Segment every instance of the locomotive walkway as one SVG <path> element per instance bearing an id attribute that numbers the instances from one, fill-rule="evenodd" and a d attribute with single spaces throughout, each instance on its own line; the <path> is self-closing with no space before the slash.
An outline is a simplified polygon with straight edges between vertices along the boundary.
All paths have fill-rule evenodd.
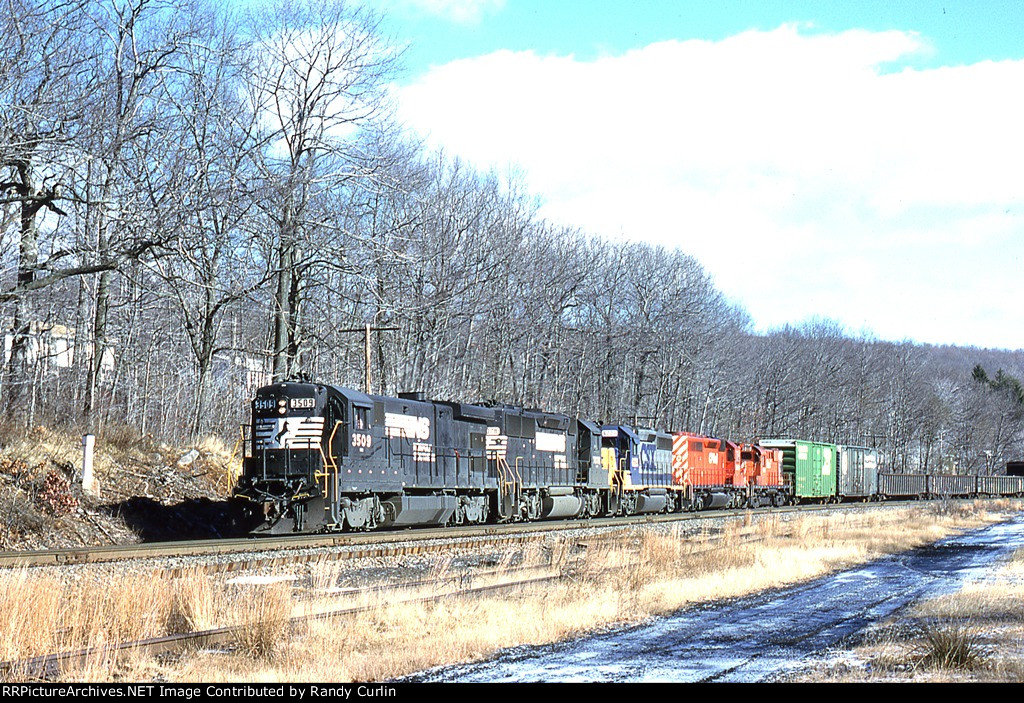
<path id="1" fill-rule="evenodd" d="M 839 644 L 878 619 L 884 618 L 915 600 L 955 591 L 969 578 L 983 574 L 1000 558 L 1024 546 L 1024 515 L 1011 521 L 991 526 L 797 586 L 684 611 L 646 625 L 537 648 L 514 648 L 494 659 L 470 665 L 436 670 L 415 676 L 410 680 L 479 682 L 572 681 L 630 682 L 643 681 L 701 682 L 719 681 L 762 682 L 798 665 L 802 660 Z"/>

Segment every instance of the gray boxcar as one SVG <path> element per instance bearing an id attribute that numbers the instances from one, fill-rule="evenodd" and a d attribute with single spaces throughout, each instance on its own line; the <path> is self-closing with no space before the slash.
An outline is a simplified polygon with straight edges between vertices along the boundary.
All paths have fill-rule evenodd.
<path id="1" fill-rule="evenodd" d="M 845 499 L 863 499 L 873 497 L 878 491 L 878 450 L 873 448 L 841 445 L 837 448 L 838 458 L 838 495 Z"/>

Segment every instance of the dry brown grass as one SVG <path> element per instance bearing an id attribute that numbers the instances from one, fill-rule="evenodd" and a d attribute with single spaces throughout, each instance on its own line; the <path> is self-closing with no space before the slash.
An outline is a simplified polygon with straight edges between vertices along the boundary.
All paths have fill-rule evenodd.
<path id="1" fill-rule="evenodd" d="M 202 574 L 197 572 L 172 581 L 169 585 L 171 600 L 166 619 L 166 628 L 169 633 L 180 633 L 197 632 L 216 628 L 222 619 L 221 614 L 228 604 L 221 591 L 215 589 L 213 582 Z"/>
<path id="2" fill-rule="evenodd" d="M 144 575 L 122 576 L 116 578 L 63 582 L 55 578 L 34 576 L 29 569 L 19 569 L 0 574 L 0 661 L 15 661 L 51 653 L 106 649 L 114 645 L 176 633 L 193 632 L 229 626 L 241 626 L 236 644 L 241 655 L 270 660 L 278 643 L 286 639 L 285 627 L 292 614 L 289 585 L 280 583 L 237 586 L 212 582 L 209 576 L 197 572 L 173 579 Z M 116 651 L 98 654 L 65 673 L 72 680 L 110 680 L 112 671 L 135 671 L 153 664 Z"/>
<path id="3" fill-rule="evenodd" d="M 30 467 L 46 467 L 53 465 L 81 468 L 82 459 L 82 435 L 66 431 L 55 431 L 41 425 L 14 436 L 4 443 L 2 455 L 5 459 L 24 462 Z M 152 437 L 142 438 L 132 430 L 119 428 L 111 430 L 111 435 L 98 437 L 94 455 L 94 471 L 100 479 L 112 472 L 117 463 L 126 459 L 142 460 L 146 453 L 158 449 L 152 443 Z"/>
<path id="4" fill-rule="evenodd" d="M 93 462 L 96 493 L 86 494 L 81 487 L 82 448 L 80 435 L 36 426 L 9 436 L 0 432 L 0 549 L 38 549 L 91 544 L 121 543 L 138 540 L 147 527 L 132 519 L 134 506 L 140 501 L 157 500 L 168 506 L 204 498 L 228 497 L 241 468 L 241 455 L 232 442 L 210 436 L 192 446 L 176 447 L 162 444 L 129 428 L 107 427 L 97 438 Z M 124 501 L 128 506 L 125 512 L 103 508 Z M 178 464 L 193 448 L 198 451 L 194 459 Z M 232 529 L 230 523 L 214 529 Z"/>
<path id="5" fill-rule="evenodd" d="M 26 478 L 42 478 L 53 466 L 64 467 L 73 472 L 81 469 L 82 457 L 81 435 L 68 431 L 56 431 L 40 426 L 7 436 L 0 450 L 0 473 L 5 465 L 20 466 Z M 152 435 L 141 435 L 133 427 L 109 426 L 97 438 L 94 456 L 94 472 L 101 486 L 125 468 L 155 465 L 173 465 L 193 447 L 173 447 L 156 441 Z M 205 437 L 193 446 L 200 454 L 191 467 L 193 471 L 209 473 L 212 483 L 229 491 L 241 468 L 241 450 L 233 444 L 234 438 L 229 442 L 217 436 L 210 435 Z"/>
<path id="6" fill-rule="evenodd" d="M 922 637 L 923 641 L 920 656 L 916 664 L 927 669 L 950 670 L 974 670 L 983 668 L 986 663 L 986 656 L 982 649 L 980 635 L 972 630 L 969 624 L 940 622 L 931 623 L 924 628 Z"/>
<path id="7" fill-rule="evenodd" d="M 923 506 L 789 519 L 777 514 L 733 522 L 719 539 L 708 533 L 696 538 L 635 529 L 593 539 L 560 538 L 503 559 L 495 568 L 477 570 L 470 579 L 442 559 L 421 585 L 396 590 L 355 592 L 338 588 L 342 566 L 327 561 L 312 568 L 312 586 L 299 601 L 290 583 L 217 583 L 198 573 L 175 579 L 124 578 L 103 583 L 58 584 L 22 571 L 4 575 L 0 587 L 0 628 L 7 630 L 3 660 L 180 631 L 239 624 L 244 626 L 233 647 L 225 653 L 188 652 L 172 665 L 127 658 L 68 673 L 69 679 L 110 679 L 112 670 L 131 680 L 158 678 L 182 681 L 379 681 L 442 665 L 483 659 L 508 646 L 554 642 L 600 628 L 639 621 L 700 602 L 734 597 L 809 579 L 889 553 L 930 542 L 954 530 L 995 518 L 982 514 L 937 514 Z M 547 583 L 470 596 L 451 595 L 453 589 L 510 582 L 547 575 L 560 577 Z M 291 615 L 331 612 L 356 605 L 369 608 L 364 612 L 314 621 L 289 634 L 286 619 Z"/>
<path id="8" fill-rule="evenodd" d="M 83 581 L 63 584 L 55 579 L 34 577 L 25 569 L 0 574 L 0 629 L 4 634 L 0 646 L 0 660 L 9 661 L 56 652 L 84 650 L 163 634 L 169 602 L 167 586 L 159 580 L 135 576 L 107 581 Z M 87 678 L 105 678 L 109 676 L 109 668 L 118 662 L 105 659 L 87 661 L 75 675 Z"/>
<path id="9" fill-rule="evenodd" d="M 197 469 L 205 471 L 210 475 L 211 481 L 224 495 L 228 495 L 241 473 L 243 449 L 237 438 L 233 439 L 231 443 L 226 442 L 219 436 L 210 435 L 203 438 L 196 446 L 200 453 Z"/>
<path id="10" fill-rule="evenodd" d="M 282 583 L 276 583 L 265 588 L 245 591 L 232 605 L 243 614 L 241 626 L 234 634 L 235 645 L 240 655 L 259 660 L 273 661 L 280 646 L 288 640 L 289 624 L 292 610 L 290 588 Z"/>

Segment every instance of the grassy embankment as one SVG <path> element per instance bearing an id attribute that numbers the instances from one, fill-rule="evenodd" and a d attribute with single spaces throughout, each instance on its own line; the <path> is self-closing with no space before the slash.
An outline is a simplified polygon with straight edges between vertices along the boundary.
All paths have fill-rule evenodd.
<path id="1" fill-rule="evenodd" d="M 123 518 L 121 508 L 133 501 L 149 501 L 169 506 L 202 499 L 218 500 L 228 496 L 240 463 L 237 448 L 211 436 L 191 446 L 175 447 L 158 442 L 150 435 L 141 435 L 128 428 L 114 428 L 97 438 L 94 457 L 95 493 L 84 493 L 81 486 L 82 445 L 80 435 L 38 427 L 29 430 L 0 428 L 0 549 L 17 550 L 137 542 L 141 526 Z"/>

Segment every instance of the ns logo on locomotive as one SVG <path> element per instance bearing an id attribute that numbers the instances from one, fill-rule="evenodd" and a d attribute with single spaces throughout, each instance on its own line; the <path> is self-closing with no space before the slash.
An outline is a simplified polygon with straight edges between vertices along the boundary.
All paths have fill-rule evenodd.
<path id="1" fill-rule="evenodd" d="M 255 394 L 242 474 L 233 493 L 257 506 L 263 521 L 257 531 L 281 533 L 430 525 L 451 525 L 674 512 L 729 507 L 777 506 L 802 501 L 829 501 L 978 494 L 1013 495 L 1024 493 L 1024 477 L 955 477 L 880 473 L 876 449 L 785 439 L 745 444 L 683 432 L 670 433 L 618 424 L 601 426 L 588 420 L 507 405 L 491 406 L 426 400 L 419 394 L 400 394 L 398 398 L 364 394 L 354 390 L 316 383 L 284 382 L 263 387 Z"/>

